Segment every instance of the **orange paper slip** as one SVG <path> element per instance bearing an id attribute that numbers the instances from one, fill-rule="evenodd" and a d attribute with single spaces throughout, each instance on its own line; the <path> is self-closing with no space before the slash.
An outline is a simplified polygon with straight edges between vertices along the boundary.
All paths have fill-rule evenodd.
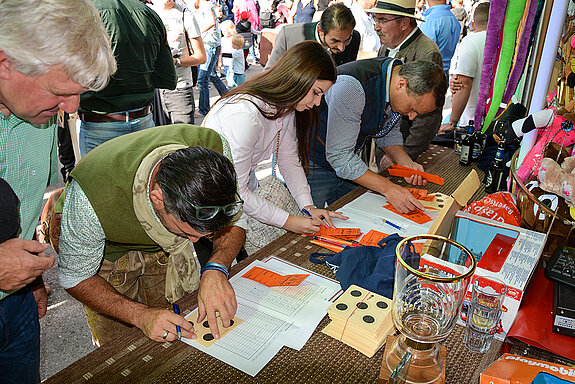
<path id="1" fill-rule="evenodd" d="M 389 174 L 393 176 L 404 177 L 408 177 L 414 175 L 420 175 L 426 180 L 433 183 L 440 185 L 444 185 L 444 179 L 439 176 L 409 168 L 401 165 L 393 164 L 392 168 L 388 168 Z"/>
<path id="2" fill-rule="evenodd" d="M 418 199 L 418 200 L 423 201 L 431 202 L 435 199 L 435 195 L 428 194 L 428 191 L 424 189 L 412 188 L 408 188 L 412 195 Z"/>
<path id="3" fill-rule="evenodd" d="M 346 240 L 354 240 L 358 238 L 361 234 L 361 228 L 327 228 L 323 227 L 313 235 L 318 236 L 328 236 Z"/>
<path id="4" fill-rule="evenodd" d="M 424 213 L 420 211 L 416 210 L 406 214 L 402 214 L 397 211 L 390 203 L 382 207 L 385 208 L 397 214 L 414 222 L 418 224 L 424 224 L 428 222 L 433 220 L 433 219 Z"/>
<path id="5" fill-rule="evenodd" d="M 424 189 L 414 188 L 407 188 L 413 196 L 417 198 L 418 199 L 422 199 L 426 197 L 428 193 L 428 191 Z"/>
<path id="6" fill-rule="evenodd" d="M 363 236 L 360 241 L 361 244 L 367 246 L 378 246 L 379 241 L 388 236 L 388 234 L 384 233 L 375 230 L 371 230 Z"/>
<path id="7" fill-rule="evenodd" d="M 243 275 L 242 277 L 258 282 L 269 287 L 278 286 L 297 286 L 310 275 L 308 274 L 300 274 L 282 275 L 272 271 L 256 266 Z"/>

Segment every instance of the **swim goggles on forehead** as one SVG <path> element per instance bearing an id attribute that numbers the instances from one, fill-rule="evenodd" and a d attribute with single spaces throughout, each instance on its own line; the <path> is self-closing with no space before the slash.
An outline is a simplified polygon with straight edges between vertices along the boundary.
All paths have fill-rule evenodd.
<path id="1" fill-rule="evenodd" d="M 227 216 L 231 217 L 235 215 L 240 211 L 242 207 L 244 202 L 241 198 L 237 201 L 226 205 L 220 206 L 196 206 L 169 186 L 162 182 L 160 182 L 161 185 L 169 190 L 174 193 L 188 203 L 195 211 L 195 217 L 199 220 L 209 220 L 213 218 L 221 211 Z"/>

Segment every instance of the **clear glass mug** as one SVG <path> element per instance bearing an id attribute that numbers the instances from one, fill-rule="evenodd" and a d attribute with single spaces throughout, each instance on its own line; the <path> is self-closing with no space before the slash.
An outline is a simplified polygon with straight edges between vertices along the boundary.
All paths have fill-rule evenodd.
<path id="1" fill-rule="evenodd" d="M 471 351 L 477 353 L 485 353 L 490 347 L 501 318 L 504 299 L 508 290 L 507 284 L 496 278 L 490 277 L 476 276 L 473 281 L 471 300 L 469 305 L 466 322 L 465 343 L 466 347 Z"/>
<path id="2" fill-rule="evenodd" d="M 395 326 L 402 333 L 389 348 L 390 352 L 384 358 L 388 368 L 392 373 L 406 355 L 410 356 L 405 382 L 410 383 L 431 383 L 439 378 L 443 371 L 443 363 L 439 347 L 436 343 L 443 341 L 453 329 L 459 316 L 461 308 L 471 277 L 475 271 L 476 261 L 472 253 L 464 246 L 450 239 L 435 235 L 419 235 L 406 238 L 399 243 L 396 250 L 397 261 L 395 276 L 392 314 Z"/>

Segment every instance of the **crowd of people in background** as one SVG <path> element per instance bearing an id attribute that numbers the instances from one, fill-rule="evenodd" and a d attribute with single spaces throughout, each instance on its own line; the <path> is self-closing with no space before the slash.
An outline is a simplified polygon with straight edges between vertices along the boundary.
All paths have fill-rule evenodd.
<path id="1" fill-rule="evenodd" d="M 35 235 L 45 189 L 57 179 L 57 154 L 66 152 L 55 115 L 79 113 L 79 158 L 76 167 L 65 167 L 67 186 L 51 213 L 60 230 L 48 239 L 58 252 L 60 284 L 84 305 L 95 344 L 107 343 L 127 327 L 136 327 L 157 342 L 177 340 L 176 326 L 184 337 L 194 337 L 193 328 L 184 318 L 164 308 L 187 293 L 198 290 L 199 322 L 205 318 L 218 338 L 216 311 L 227 326 L 238 308 L 233 290 L 227 279 L 232 262 L 245 257 L 246 217 L 289 231 L 310 234 L 344 216 L 325 207 L 359 184 L 383 194 L 400 213 L 423 208 L 409 191 L 377 173 L 395 163 L 421 171 L 417 158 L 436 137 L 467 123 L 477 97 L 489 10 L 485 1 L 401 0 L 119 0 L 0 0 L 0 208 L 5 213 L 0 220 L 0 330 L 0 369 L 4 382 L 39 383 L 39 318 L 45 314 L 47 292 L 41 274 L 55 262 Z M 257 164 L 273 155 L 298 208 L 310 217 L 294 215 L 255 194 L 259 184 L 254 172 Z M 246 71 L 261 60 L 259 48 L 262 30 L 275 31 L 275 41 L 262 73 L 246 80 Z M 441 115 L 448 87 L 453 95 L 453 111 L 446 121 Z M 412 185 L 426 185 L 420 175 L 405 178 Z M 209 95 L 212 85 L 221 97 L 211 105 Z M 116 284 L 121 275 L 131 284 Z"/>

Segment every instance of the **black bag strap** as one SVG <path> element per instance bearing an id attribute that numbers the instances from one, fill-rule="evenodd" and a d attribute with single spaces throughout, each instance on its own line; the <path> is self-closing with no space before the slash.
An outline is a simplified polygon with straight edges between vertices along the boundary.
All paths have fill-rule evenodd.
<path id="1" fill-rule="evenodd" d="M 193 53 L 194 52 L 191 46 L 189 36 L 187 30 L 185 26 L 185 11 L 186 13 L 185 9 L 182 13 L 182 24 L 185 37 L 186 44 L 188 51 L 188 56 L 191 56 Z"/>

